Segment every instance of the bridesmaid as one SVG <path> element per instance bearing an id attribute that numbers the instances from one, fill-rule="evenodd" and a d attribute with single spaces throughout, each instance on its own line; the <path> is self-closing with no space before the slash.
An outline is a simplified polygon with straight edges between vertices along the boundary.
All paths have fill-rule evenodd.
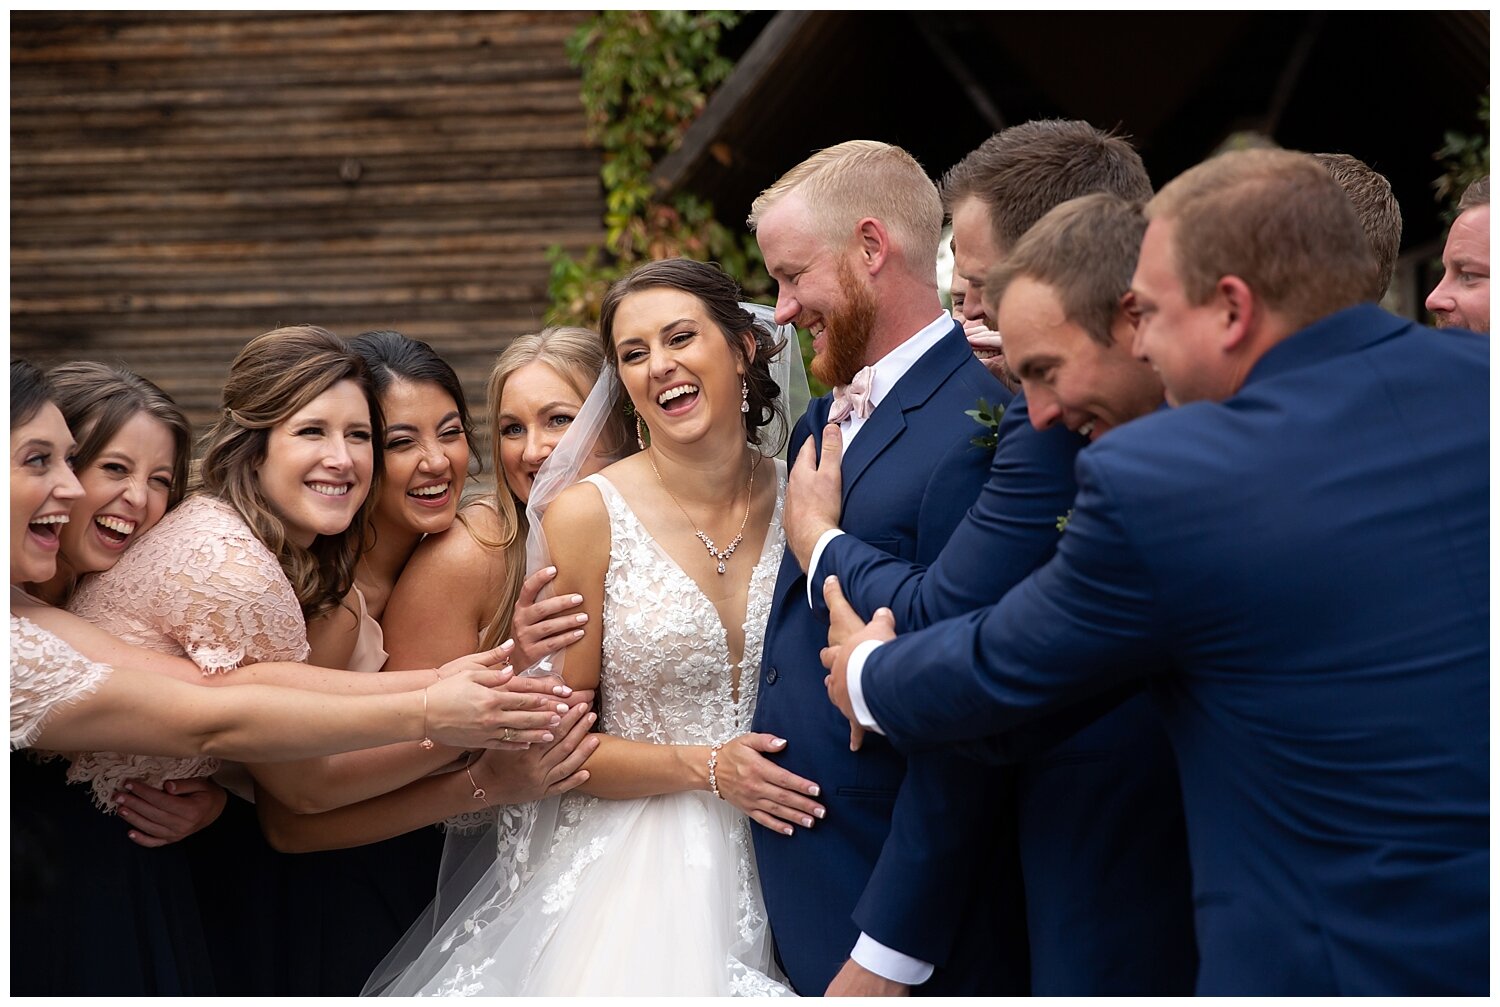
<path id="1" fill-rule="evenodd" d="M 11 758 L 13 799 L 50 838 L 39 854 L 57 876 L 52 898 L 28 909 L 17 905 L 13 922 L 14 992 L 47 990 L 54 980 L 32 969 L 58 963 L 29 940 L 59 940 L 75 924 L 81 900 L 91 904 L 90 918 L 109 921 L 113 934 L 140 934 L 144 956 L 135 949 L 108 962 L 121 991 L 176 993 L 209 992 L 213 989 L 185 850 L 173 843 L 212 823 L 224 809 L 225 792 L 206 777 L 169 782 L 153 774 L 100 787 L 68 786 L 70 779 L 88 781 L 87 773 L 55 760 L 44 764 L 22 754 Z M 81 577 L 111 568 L 184 495 L 192 433 L 185 415 L 159 387 L 123 368 L 81 360 L 56 366 L 46 377 L 52 400 L 78 440 L 71 459 L 83 492 L 59 533 L 54 571 L 45 582 L 26 585 L 30 592 L 52 604 L 66 604 Z M 161 920 L 181 921 L 182 926 L 162 927 Z"/>
<path id="2" fill-rule="evenodd" d="M 526 528 L 524 510 L 535 474 L 575 417 L 606 359 L 597 335 L 582 328 L 550 328 L 539 334 L 517 337 L 498 359 L 487 384 L 497 488 L 461 510 L 451 528 L 422 538 L 404 567 L 381 617 L 391 662 L 403 665 L 423 654 L 436 655 L 485 640 L 504 641 L 514 627 L 519 645 L 513 660 L 518 669 L 580 638 L 580 620 L 571 611 L 579 602 L 570 596 L 536 602 L 536 595 L 551 577 L 547 572 L 524 579 Z M 297 852 L 336 849 L 374 842 L 445 819 L 451 831 L 479 829 L 494 819 L 486 809 L 478 809 L 461 773 L 419 781 L 374 799 L 317 815 L 295 815 L 272 800 L 258 804 L 263 828 L 276 848 Z M 470 767 L 493 805 L 522 803 L 567 790 L 587 780 L 587 772 L 576 772 L 598 741 L 581 735 L 594 720 L 574 696 L 574 706 L 558 731 L 561 741 L 547 749 L 536 745 L 526 753 L 487 752 Z M 624 443 L 624 420 L 617 422 L 614 442 Z M 423 480 L 415 477 L 403 485 L 417 487 Z M 451 459 L 447 472 L 460 469 Z"/>
<path id="3" fill-rule="evenodd" d="M 553 327 L 516 338 L 498 358 L 487 383 L 496 489 L 460 511 L 456 526 L 424 541 L 413 556 L 391 602 L 385 625 L 392 657 L 409 661 L 417 654 L 466 653 L 465 646 L 490 640 L 497 644 L 510 636 L 513 611 L 526 632 L 518 634 L 512 660 L 519 669 L 582 636 L 582 617 L 568 611 L 582 602 L 556 598 L 538 603 L 535 598 L 553 575 L 543 571 L 528 580 L 525 575 L 526 506 L 536 474 L 577 414 L 606 361 L 598 335 L 581 327 Z M 617 417 L 618 429 L 609 440 L 612 447 L 627 444 L 624 420 Z M 601 457 L 592 472 L 614 459 Z"/>
<path id="4" fill-rule="evenodd" d="M 12 603 L 13 745 L 43 742 L 76 744 L 89 734 L 52 732 L 39 718 L 54 724 L 80 720 L 71 710 L 40 710 L 17 738 L 14 714 L 40 695 L 14 683 L 23 653 L 34 684 L 41 684 L 38 660 L 75 654 L 55 633 L 87 652 L 89 658 L 127 667 L 100 690 L 113 719 L 93 715 L 80 723 L 130 745 L 156 737 L 143 751 L 198 752 L 182 760 L 212 762 L 207 751 L 226 750 L 282 757 L 405 734 L 421 724 L 428 698 L 410 692 L 389 702 L 333 703 L 260 687 L 243 690 L 243 700 L 268 704 L 266 717 L 218 688 L 199 695 L 170 678 L 204 681 L 192 662 L 165 654 L 136 650 L 85 622 L 21 591 L 17 584 L 49 582 L 55 575 L 61 536 L 73 505 L 84 491 L 72 473 L 73 439 L 39 371 L 19 360 L 12 363 Z M 134 850 L 138 857 L 122 866 L 107 856 L 70 856 L 76 835 L 105 820 L 87 801 L 87 789 L 56 784 L 42 789 L 36 802 L 13 773 L 12 808 L 12 992 L 32 994 L 212 992 L 206 976 L 207 952 L 197 923 L 173 896 L 188 876 L 158 868 L 155 886 L 145 884 L 140 864 L 171 864 L 160 853 L 135 848 L 111 829 L 112 850 Z M 322 691 L 352 692 L 358 676 L 295 665 L 244 668 L 236 681 L 304 681 Z M 435 728 L 446 720 L 445 710 L 472 708 L 475 696 L 445 698 L 444 690 L 431 689 Z M 84 775 L 96 793 L 110 794 L 109 778 Z M 189 721 L 199 724 L 196 742 L 180 740 Z M 408 677 L 423 685 L 433 680 L 431 670 Z M 504 690 L 479 688 L 479 698 L 499 697 Z M 83 932 L 108 935 L 108 939 L 80 940 Z M 357 710 L 365 727 L 350 732 Z M 319 731 L 321 743 L 296 735 Z M 49 803 L 65 794 L 78 800 Z"/>
<path id="5" fill-rule="evenodd" d="M 428 344 L 389 330 L 366 332 L 349 343 L 366 365 L 384 417 L 383 465 L 353 588 L 345 603 L 308 624 L 312 663 L 375 673 L 387 662 L 381 622 L 403 569 L 425 535 L 445 532 L 454 521 L 474 451 L 470 418 L 461 385 L 452 368 Z M 293 900 L 299 906 L 288 925 L 297 932 L 293 942 L 304 951 L 292 967 L 291 988 L 309 995 L 353 995 L 431 899 L 444 841 L 437 829 L 418 829 L 368 845 L 286 859 Z M 288 827 L 316 834 L 320 829 L 319 815 L 297 816 L 265 791 L 256 800 L 261 820 L 288 818 Z M 470 786 L 463 808 L 473 803 Z"/>
<path id="6" fill-rule="evenodd" d="M 366 501 L 379 469 L 380 415 L 364 362 L 333 334 L 312 326 L 294 326 L 257 336 L 237 355 L 225 384 L 222 415 L 206 435 L 197 490 L 114 567 L 82 584 L 70 607 L 129 642 L 189 656 L 208 674 L 225 674 L 251 661 L 302 661 L 309 653 L 306 623 L 338 607 L 350 593 L 370 511 Z M 292 961 L 303 953 L 285 938 L 290 907 L 277 858 L 261 839 L 253 808 L 233 801 L 218 824 L 188 842 L 219 993 L 291 993 Z M 402 745 L 310 761 L 259 765 L 220 777 L 230 789 L 248 800 L 259 786 L 298 809 L 316 810 L 358 800 L 425 775 L 455 757 L 453 749 Z M 364 677 L 378 692 L 421 688 L 421 673 L 396 672 Z M 95 756 L 107 772 L 130 765 L 128 757 Z M 213 769 L 200 765 L 172 775 L 201 775 Z M 546 688 L 536 682 L 509 688 Z"/>
<path id="7" fill-rule="evenodd" d="M 192 444 L 191 425 L 175 401 L 152 382 L 120 366 L 92 361 L 73 361 L 56 366 L 46 374 L 55 403 L 78 440 L 73 465 L 85 493 L 61 533 L 56 574 L 45 584 L 29 586 L 32 593 L 54 605 L 66 605 L 81 577 L 109 569 L 185 495 Z M 181 840 L 215 821 L 225 806 L 226 792 L 206 777 L 167 781 L 163 788 L 139 779 L 99 801 L 131 827 L 125 835 L 134 843 L 155 849 Z M 158 860 L 181 855 L 164 853 Z"/>

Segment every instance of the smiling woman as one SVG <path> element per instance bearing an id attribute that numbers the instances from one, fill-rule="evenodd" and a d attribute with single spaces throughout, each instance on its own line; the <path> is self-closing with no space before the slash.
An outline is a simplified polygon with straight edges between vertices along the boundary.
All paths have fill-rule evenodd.
<path id="1" fill-rule="evenodd" d="M 206 434 L 196 491 L 135 544 L 113 568 L 83 582 L 68 607 L 132 644 L 190 657 L 205 673 L 224 673 L 256 661 L 304 661 L 309 655 L 306 620 L 336 608 L 352 588 L 359 547 L 369 519 L 367 500 L 379 476 L 381 417 L 364 362 L 336 335 L 311 325 L 274 330 L 252 339 L 237 356 L 224 383 L 222 415 Z M 281 887 L 281 874 L 247 804 L 232 800 L 220 821 L 196 837 L 191 851 L 217 986 L 223 992 L 274 992 L 282 968 L 281 924 L 250 907 L 271 905 L 266 896 Z M 153 786 L 204 777 L 221 768 L 215 759 L 160 759 L 91 752 L 74 761 L 71 776 L 109 791 L 108 780 L 144 779 Z M 342 782 L 339 771 L 363 752 L 326 760 L 251 767 L 257 784 L 295 803 Z M 414 775 L 427 773 L 448 756 L 411 747 Z M 219 777 L 233 791 L 249 797 L 252 782 L 242 769 Z"/>
<path id="2" fill-rule="evenodd" d="M 129 548 L 181 500 L 186 488 L 192 431 L 184 413 L 168 395 L 151 382 L 119 366 L 89 361 L 74 361 L 54 367 L 46 376 L 67 426 L 79 440 L 72 461 L 85 493 L 62 532 L 57 573 L 44 584 L 31 585 L 32 592 L 53 604 L 65 604 L 81 576 L 111 568 Z"/>

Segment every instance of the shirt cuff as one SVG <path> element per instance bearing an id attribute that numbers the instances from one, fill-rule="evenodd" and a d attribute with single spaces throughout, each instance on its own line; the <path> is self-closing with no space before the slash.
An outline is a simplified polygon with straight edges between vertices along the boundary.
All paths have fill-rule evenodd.
<path id="1" fill-rule="evenodd" d="M 864 700 L 861 681 L 864 665 L 870 653 L 882 645 L 883 641 L 867 640 L 857 646 L 850 655 L 846 670 L 846 683 L 852 708 L 860 724 L 867 729 L 884 736 L 884 732 L 875 720 Z"/>
<path id="2" fill-rule="evenodd" d="M 865 933 L 861 933 L 850 955 L 851 959 L 864 968 L 890 981 L 913 986 L 919 985 L 931 977 L 935 967 L 931 964 L 885 946 Z"/>
<path id="3" fill-rule="evenodd" d="M 839 528 L 832 528 L 822 533 L 811 554 L 807 574 L 807 585 L 808 603 L 811 608 L 815 608 L 812 591 L 815 583 L 821 588 L 822 579 L 817 577 L 816 573 L 822 554 L 828 543 L 838 536 L 845 533 Z"/>

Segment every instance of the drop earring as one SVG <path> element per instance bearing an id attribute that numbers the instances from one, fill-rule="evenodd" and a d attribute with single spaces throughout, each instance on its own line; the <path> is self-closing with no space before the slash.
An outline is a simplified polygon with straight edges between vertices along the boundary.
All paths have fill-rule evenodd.
<path id="1" fill-rule="evenodd" d="M 636 426 L 637 440 L 639 448 L 644 451 L 647 446 L 647 440 L 649 437 L 649 428 L 647 428 L 642 417 L 637 412 L 636 417 Z"/>
<path id="2" fill-rule="evenodd" d="M 748 399 L 748 385 L 747 380 L 742 374 L 742 394 L 741 413 L 748 413 L 750 410 Z"/>

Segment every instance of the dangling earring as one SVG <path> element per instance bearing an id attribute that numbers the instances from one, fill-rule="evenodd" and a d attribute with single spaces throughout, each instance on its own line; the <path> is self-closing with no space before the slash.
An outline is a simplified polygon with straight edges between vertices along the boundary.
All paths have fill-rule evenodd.
<path id="1" fill-rule="evenodd" d="M 637 440 L 639 448 L 643 451 L 647 448 L 647 440 L 649 436 L 649 430 L 646 426 L 642 417 L 637 412 L 636 417 L 636 424 Z"/>
<path id="2" fill-rule="evenodd" d="M 750 410 L 748 399 L 748 384 L 746 379 L 742 374 L 742 394 L 741 413 L 748 413 Z"/>

